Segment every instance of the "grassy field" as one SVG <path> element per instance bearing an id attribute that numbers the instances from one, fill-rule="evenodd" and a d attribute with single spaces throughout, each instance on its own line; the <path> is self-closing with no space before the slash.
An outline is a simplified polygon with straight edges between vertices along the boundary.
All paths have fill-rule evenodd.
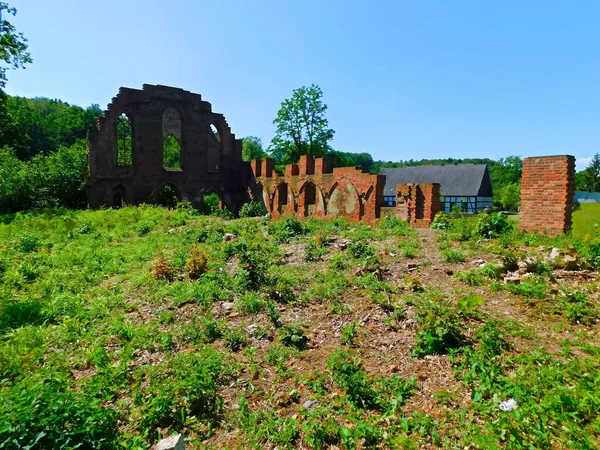
<path id="1" fill-rule="evenodd" d="M 594 225 L 600 224 L 600 204 L 581 204 L 580 208 L 573 212 L 573 234 L 580 237 L 588 235 L 591 236 L 597 233 L 598 228 Z M 519 215 L 511 215 L 507 218 L 516 225 L 519 221 Z"/>
<path id="2" fill-rule="evenodd" d="M 598 227 L 600 223 L 600 203 L 597 204 L 593 203 L 583 203 L 578 210 L 574 211 L 573 216 L 573 233 L 578 236 L 592 235 L 598 232 Z"/>
<path id="3" fill-rule="evenodd" d="M 507 231 L 487 240 L 475 231 L 473 220 L 455 220 L 448 230 L 414 230 L 398 220 L 386 219 L 374 226 L 343 221 L 246 219 L 230 220 L 200 216 L 186 206 L 174 211 L 148 206 L 113 210 L 28 213 L 0 217 L 0 448 L 149 448 L 163 436 L 183 431 L 190 448 L 596 448 L 600 447 L 600 342 L 596 323 L 600 315 L 599 294 L 600 236 L 547 238 Z M 576 255 L 580 271 L 563 270 L 563 259 L 547 260 L 553 246 Z M 527 256 L 527 276 L 518 284 L 504 285 L 502 278 Z M 510 412 L 500 409 L 501 402 L 514 398 L 518 407 Z"/>

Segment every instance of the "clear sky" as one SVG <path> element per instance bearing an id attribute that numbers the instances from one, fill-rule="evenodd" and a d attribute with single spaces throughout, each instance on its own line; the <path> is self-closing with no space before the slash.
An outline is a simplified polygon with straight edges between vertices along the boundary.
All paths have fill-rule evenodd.
<path id="1" fill-rule="evenodd" d="M 298 87 L 315 83 L 323 89 L 331 128 L 337 131 L 332 145 L 339 151 L 370 152 L 375 159 L 394 160 L 448 157 L 488 157 L 572 154 L 578 159 L 578 169 L 584 168 L 589 158 L 600 149 L 600 0 L 533 1 L 435 0 L 390 1 L 264 0 L 160 0 L 7 0 L 19 10 L 12 22 L 27 36 L 34 61 L 25 71 L 9 71 L 8 94 L 57 98 L 83 106 L 98 103 L 103 110 L 121 85 L 140 89 L 143 83 L 171 85 L 199 93 L 213 105 L 213 110 L 224 114 L 237 138 L 256 134 L 267 147 L 274 133 L 273 121 L 282 100 Z"/>

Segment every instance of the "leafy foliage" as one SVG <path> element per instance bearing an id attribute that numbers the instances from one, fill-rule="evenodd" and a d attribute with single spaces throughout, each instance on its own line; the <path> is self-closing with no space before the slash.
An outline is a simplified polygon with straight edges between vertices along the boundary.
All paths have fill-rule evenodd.
<path id="1" fill-rule="evenodd" d="M 15 69 L 22 68 L 27 64 L 32 62 L 31 56 L 27 50 L 27 40 L 22 33 L 17 32 L 14 26 L 7 20 L 3 17 L 4 13 L 11 15 L 16 15 L 16 9 L 10 7 L 4 2 L 0 2 L 0 61 L 4 64 L 0 66 L 0 89 L 4 88 L 7 80 L 6 75 L 7 67 Z"/>
<path id="2" fill-rule="evenodd" d="M 316 84 L 309 87 L 304 86 L 294 90 L 292 97 L 283 101 L 274 122 L 276 126 L 276 134 L 271 143 L 271 152 L 275 159 L 280 163 L 286 164 L 298 162 L 300 155 L 322 156 L 330 149 L 329 142 L 333 139 L 334 131 L 328 127 L 328 121 L 325 116 L 327 106 L 322 101 L 322 91 Z"/>
<path id="3" fill-rule="evenodd" d="M 475 228 L 475 232 L 484 237 L 489 238 L 495 238 L 512 229 L 512 225 L 503 213 L 496 213 L 490 214 L 486 211 L 482 211 L 477 216 L 477 222 Z"/>

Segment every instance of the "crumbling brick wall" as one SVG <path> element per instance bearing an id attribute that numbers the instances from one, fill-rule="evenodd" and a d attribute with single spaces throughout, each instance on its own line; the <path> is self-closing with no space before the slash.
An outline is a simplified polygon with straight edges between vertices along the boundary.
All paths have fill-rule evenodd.
<path id="1" fill-rule="evenodd" d="M 385 182 L 385 176 L 366 173 L 353 167 L 335 168 L 327 158 L 314 158 L 310 156 L 301 156 L 299 163 L 287 165 L 284 172 L 275 172 L 273 159 L 252 161 L 251 165 L 255 176 L 255 184 L 251 189 L 253 198 L 262 199 L 268 212 L 276 219 L 287 216 L 304 217 L 344 217 L 352 221 L 364 220 L 371 223 L 378 217 L 383 198 L 383 189 Z"/>
<path id="2" fill-rule="evenodd" d="M 573 200 L 575 192 L 575 157 L 566 155 L 559 156 L 531 157 L 524 159 L 523 164 L 521 195 L 520 229 L 550 235 L 556 235 L 571 231 L 572 217 Z"/>
<path id="3" fill-rule="evenodd" d="M 169 185 L 175 190 L 180 200 L 189 200 L 198 206 L 205 194 L 214 192 L 220 196 L 223 205 L 235 212 L 249 199 L 247 190 L 252 178 L 249 164 L 243 162 L 241 157 L 242 143 L 235 138 L 222 114 L 214 113 L 210 104 L 202 99 L 200 95 L 172 87 L 144 85 L 142 90 L 122 88 L 99 120 L 97 129 L 92 130 L 88 136 L 89 179 L 88 186 L 88 199 L 90 207 L 113 206 L 116 197 L 128 204 L 156 203 L 163 187 Z M 117 153 L 117 122 L 123 113 L 127 116 L 132 126 L 131 147 L 131 165 L 119 165 Z M 168 136 L 173 136 L 180 145 L 180 168 L 163 168 L 163 143 Z M 217 131 L 217 136 L 211 127 Z"/>
<path id="4" fill-rule="evenodd" d="M 435 216 L 440 210 L 440 185 L 437 183 L 423 183 L 419 184 L 396 184 L 397 200 L 395 212 L 397 216 L 414 226 L 419 227 L 429 227 Z"/>

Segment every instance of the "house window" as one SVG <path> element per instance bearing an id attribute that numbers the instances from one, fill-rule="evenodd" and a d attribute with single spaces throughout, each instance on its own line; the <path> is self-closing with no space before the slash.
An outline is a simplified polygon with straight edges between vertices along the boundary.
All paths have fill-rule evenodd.
<path id="1" fill-rule="evenodd" d="M 384 205 L 388 207 L 395 207 L 397 202 L 396 196 L 385 196 L 383 197 L 384 203 Z"/>

